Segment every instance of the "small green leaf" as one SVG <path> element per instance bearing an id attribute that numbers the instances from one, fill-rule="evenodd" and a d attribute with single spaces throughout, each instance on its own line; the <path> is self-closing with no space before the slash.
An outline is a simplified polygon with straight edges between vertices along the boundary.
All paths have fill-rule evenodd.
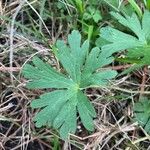
<path id="1" fill-rule="evenodd" d="M 96 10 L 94 14 L 93 15 L 93 19 L 97 24 L 102 18 L 102 17 L 99 10 Z"/>
<path id="2" fill-rule="evenodd" d="M 136 121 L 138 121 L 139 125 L 140 125 L 144 128 L 146 132 L 150 133 L 150 100 L 149 100 L 146 98 L 141 98 L 139 102 L 135 103 L 134 108 L 134 116 Z"/>
<path id="3" fill-rule="evenodd" d="M 125 70 L 121 73 L 118 75 L 121 76 L 127 74 L 135 70 L 142 68 L 144 66 L 141 64 L 142 65 L 138 64 L 132 64 L 134 65 L 129 68 Z"/>
<path id="4" fill-rule="evenodd" d="M 88 8 L 87 6 L 87 9 L 83 16 L 83 19 L 86 20 L 93 19 L 95 23 L 97 23 L 102 19 L 101 12 L 97 9 L 96 9 L 93 7 L 89 6 Z"/>

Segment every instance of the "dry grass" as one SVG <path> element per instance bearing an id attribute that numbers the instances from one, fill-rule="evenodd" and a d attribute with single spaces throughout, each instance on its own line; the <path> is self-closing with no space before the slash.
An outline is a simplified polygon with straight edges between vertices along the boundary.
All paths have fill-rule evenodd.
<path id="1" fill-rule="evenodd" d="M 65 39 L 65 35 L 70 31 L 69 24 L 64 32 L 62 22 L 57 22 L 55 18 L 51 17 L 52 22 L 51 26 L 46 24 L 34 6 L 39 3 L 37 0 L 31 1 L 23 0 L 25 1 L 13 0 L 8 1 L 0 1 L 0 15 L 4 17 L 0 19 L 1 30 L 0 45 L 0 149 L 5 150 L 51 150 L 55 150 L 54 147 L 66 150 L 106 150 L 146 150 L 150 149 L 150 138 L 143 129 L 139 129 L 136 123 L 132 122 L 133 113 L 132 106 L 134 103 L 134 98 L 138 97 L 141 83 L 142 83 L 142 93 L 146 94 L 150 94 L 149 92 L 145 93 L 144 88 L 149 88 L 149 79 L 148 72 L 145 81 L 141 80 L 143 74 L 143 70 L 137 72 L 132 76 L 126 76 L 115 81 L 113 88 L 103 89 L 90 89 L 86 92 L 95 106 L 98 115 L 94 122 L 95 122 L 95 131 L 92 133 L 88 133 L 79 122 L 76 135 L 71 135 L 71 138 L 67 141 L 62 141 L 58 135 L 57 132 L 52 129 L 44 128 L 37 129 L 32 120 L 33 117 L 37 111 L 30 109 L 30 101 L 43 92 L 44 91 L 36 90 L 30 91 L 25 88 L 26 80 L 21 75 L 22 67 L 34 56 L 38 54 L 46 60 L 52 65 L 57 67 L 58 64 L 51 52 L 51 50 L 47 44 L 52 45 L 59 36 Z M 43 24 L 42 29 L 47 35 L 49 37 L 47 43 L 39 42 L 39 40 L 28 34 L 24 35 L 18 30 L 18 26 L 16 26 L 15 22 L 18 18 L 18 14 L 22 14 L 25 8 L 32 10 Z M 121 95 L 120 91 L 124 94 L 120 101 L 116 99 Z M 3 18 L 11 18 L 11 22 Z M 24 19 L 24 15 L 20 17 L 19 19 Z M 55 22 L 57 25 L 57 31 L 55 28 Z"/>

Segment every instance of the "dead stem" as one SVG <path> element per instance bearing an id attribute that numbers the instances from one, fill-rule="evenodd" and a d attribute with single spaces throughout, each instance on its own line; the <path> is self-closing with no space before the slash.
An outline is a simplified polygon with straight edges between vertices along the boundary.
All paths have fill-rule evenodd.
<path id="1" fill-rule="evenodd" d="M 140 88 L 140 93 L 139 100 L 143 95 L 145 90 L 145 86 L 147 78 L 148 67 L 146 66 L 145 66 L 142 73 L 142 82 L 140 86 L 141 90 Z"/>

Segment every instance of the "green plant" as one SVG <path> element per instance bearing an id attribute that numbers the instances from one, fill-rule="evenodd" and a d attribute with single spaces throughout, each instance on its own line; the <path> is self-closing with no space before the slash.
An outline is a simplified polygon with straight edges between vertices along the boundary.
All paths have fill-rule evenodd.
<path id="1" fill-rule="evenodd" d="M 150 133 L 150 100 L 149 100 L 145 97 L 141 99 L 140 100 L 140 101 L 135 103 L 134 108 L 134 112 L 135 120 L 138 121 L 139 125 L 141 125 L 145 130 L 146 131 L 149 133 Z"/>
<path id="2" fill-rule="evenodd" d="M 84 10 L 83 1 L 81 0 L 72 0 L 70 1 L 74 1 L 73 2 L 80 14 L 80 15 L 83 14 Z"/>
<path id="3" fill-rule="evenodd" d="M 94 20 L 95 23 L 97 23 L 102 19 L 101 12 L 97 9 L 93 7 L 87 7 L 87 9 L 83 16 L 83 19 L 86 20 L 90 20 L 90 19 Z"/>
<path id="4" fill-rule="evenodd" d="M 146 9 L 150 10 L 150 0 L 143 0 L 144 6 L 145 4 Z"/>
<path id="5" fill-rule="evenodd" d="M 128 0 L 128 1 L 134 9 L 140 18 L 141 16 L 142 18 L 142 11 L 138 5 L 135 1 L 136 0 Z"/>
<path id="6" fill-rule="evenodd" d="M 133 12 L 136 12 L 140 17 L 142 13 L 141 10 L 137 4 L 132 1 L 128 1 L 127 3 L 127 1 L 113 0 L 103 0 L 102 2 L 104 6 L 102 7 L 107 8 L 108 6 L 109 10 L 109 13 L 111 9 L 111 11 L 115 11 L 123 14 L 129 15 L 132 15 Z M 109 15 L 108 12 L 106 16 L 102 16 L 105 18 L 107 18 L 108 15 L 108 17 L 109 19 Z"/>
<path id="7" fill-rule="evenodd" d="M 117 11 L 119 11 L 118 6 L 119 8 L 119 1 L 117 0 L 105 0 L 101 1 L 105 4 L 107 4 L 107 6 L 108 6 L 114 10 Z"/>
<path id="8" fill-rule="evenodd" d="M 47 64 L 43 63 L 43 61 L 37 57 L 33 58 L 33 65 L 26 64 L 23 70 L 23 76 L 31 80 L 27 84 L 27 88 L 32 89 L 36 89 L 55 88 L 55 90 L 51 92 L 41 95 L 39 99 L 33 100 L 31 104 L 32 108 L 42 108 L 42 110 L 34 117 L 34 121 L 36 121 L 36 126 L 40 127 L 44 125 L 52 126 L 56 129 L 59 129 L 60 134 L 63 139 L 67 138 L 69 133 L 75 133 L 77 124 L 76 126 L 77 111 L 85 128 L 90 131 L 93 131 L 94 127 L 92 118 L 96 117 L 96 113 L 88 98 L 83 92 L 83 90 L 89 87 L 95 87 L 104 86 L 110 82 L 108 80 L 113 78 L 117 75 L 116 71 L 111 70 L 102 68 L 104 66 L 109 64 L 113 61 L 112 57 L 106 56 L 108 55 L 103 55 L 98 47 L 93 48 L 89 53 L 89 42 L 85 41 L 81 46 L 81 36 L 79 32 L 74 30 L 68 37 L 68 41 L 69 45 L 67 45 L 62 41 L 58 40 L 56 43 L 57 51 L 55 48 L 55 55 L 59 60 L 63 67 L 66 72 L 65 74 L 60 73 Z M 101 68 L 99 72 L 95 71 L 99 68 Z"/>
<path id="9" fill-rule="evenodd" d="M 138 19 L 137 15 L 134 13 L 131 17 L 126 15 L 125 16 L 125 17 L 121 15 L 118 13 L 113 12 L 111 13 L 113 17 L 115 17 L 118 21 L 118 22 L 129 29 L 129 31 L 132 31 L 132 35 L 130 34 L 125 33 L 116 29 L 112 27 L 105 27 L 101 28 L 100 33 L 101 39 L 102 37 L 104 41 L 105 39 L 105 43 L 101 46 L 104 53 L 111 55 L 116 52 L 123 51 L 121 50 L 126 50 L 128 51 L 126 56 L 125 59 L 121 59 L 121 60 L 125 60 L 125 62 L 134 63 L 136 67 L 137 68 L 145 65 L 149 65 L 150 63 L 150 30 L 149 26 L 150 22 L 150 12 L 146 10 L 145 11 L 143 15 L 142 20 L 142 21 Z"/>
<path id="10" fill-rule="evenodd" d="M 88 39 L 94 41 L 95 41 L 96 38 L 99 32 L 98 31 L 99 24 L 102 19 L 101 10 L 100 12 L 101 1 L 92 0 L 88 1 L 84 0 L 66 0 L 65 3 L 61 1 L 58 2 L 58 3 L 60 7 L 64 12 L 62 12 L 61 15 L 64 13 L 65 21 L 68 17 L 70 18 L 66 21 L 72 23 L 72 26 L 70 26 L 74 29 L 80 29 L 83 34 L 83 35 L 88 36 Z M 66 9 L 68 13 L 68 15 L 66 15 L 66 14 Z"/>

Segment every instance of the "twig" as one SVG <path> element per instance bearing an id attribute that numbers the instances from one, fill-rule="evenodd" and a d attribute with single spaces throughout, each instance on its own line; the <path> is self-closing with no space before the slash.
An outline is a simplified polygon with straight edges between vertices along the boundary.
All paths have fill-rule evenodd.
<path id="1" fill-rule="evenodd" d="M 131 64 L 126 64 L 128 65 L 123 65 L 115 66 L 107 67 L 108 69 L 119 70 L 128 68 L 132 66 Z"/>
<path id="2" fill-rule="evenodd" d="M 2 2 L 2 1 L 0 1 L 0 15 L 4 14 L 3 13 Z"/>
<path id="3" fill-rule="evenodd" d="M 135 91 L 126 89 L 113 86 L 109 86 L 111 87 L 106 87 L 114 90 L 118 90 L 126 93 L 135 94 L 140 94 L 140 91 Z M 143 94 L 148 94 L 146 95 L 150 94 L 150 91 L 144 91 Z"/>
<path id="4" fill-rule="evenodd" d="M 146 82 L 148 69 L 146 65 L 143 70 L 143 74 L 141 86 L 139 87 L 141 87 L 140 94 L 139 98 L 141 98 L 144 93 L 145 89 L 145 84 Z"/>
<path id="5" fill-rule="evenodd" d="M 21 70 L 21 68 L 19 67 L 0 67 L 0 72 L 17 72 Z"/>
<path id="6" fill-rule="evenodd" d="M 9 51 L 10 51 L 9 57 L 10 67 L 11 69 L 13 66 L 13 43 L 14 39 L 13 41 L 14 32 L 14 28 L 15 20 L 24 3 L 26 1 L 22 0 L 21 0 L 19 5 L 16 10 L 12 18 L 11 26 L 10 31 L 10 47 Z M 10 75 L 12 85 L 13 83 L 13 73 L 10 69 Z"/>
<path id="7" fill-rule="evenodd" d="M 51 34 L 45 23 L 40 15 L 36 10 L 31 4 L 31 3 L 27 1 L 29 0 L 24 0 L 35 13 L 39 18 L 43 24 L 43 26 L 44 26 L 46 30 L 49 35 L 50 37 L 51 35 Z"/>

